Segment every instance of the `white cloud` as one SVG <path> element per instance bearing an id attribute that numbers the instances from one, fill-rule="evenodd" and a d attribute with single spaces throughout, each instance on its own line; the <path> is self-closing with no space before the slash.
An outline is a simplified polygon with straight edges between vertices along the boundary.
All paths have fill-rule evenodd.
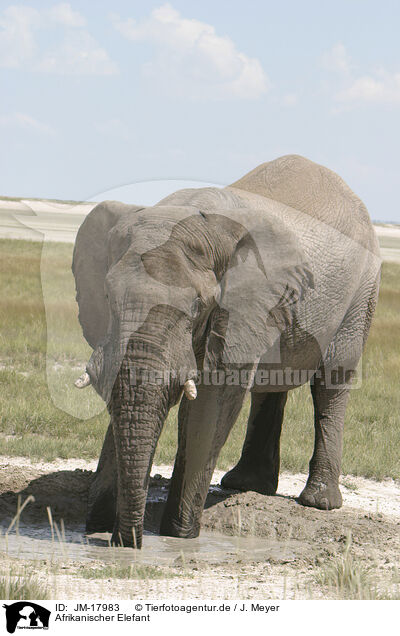
<path id="1" fill-rule="evenodd" d="M 85 26 L 86 22 L 85 18 L 78 12 L 73 10 L 69 3 L 61 3 L 54 6 L 48 10 L 48 14 L 49 18 L 55 22 L 62 24 L 69 27 L 80 27 Z"/>
<path id="2" fill-rule="evenodd" d="M 125 20 L 116 15 L 112 16 L 113 25 L 123 36 L 132 41 L 142 41 L 154 44 L 157 52 L 154 60 L 145 65 L 144 71 L 146 75 L 162 83 L 172 93 L 182 93 L 191 97 L 200 98 L 204 96 L 217 98 L 234 97 L 252 99 L 257 98 L 268 90 L 270 83 L 258 59 L 249 57 L 237 49 L 230 37 L 217 35 L 213 26 L 197 20 L 183 18 L 169 3 L 153 10 L 148 18 L 139 22 L 132 19 Z"/>
<path id="3" fill-rule="evenodd" d="M 48 51 L 36 66 L 37 70 L 42 72 L 64 74 L 95 75 L 110 75 L 118 72 L 118 68 L 110 59 L 107 52 L 97 44 L 96 40 L 85 30 L 75 30 L 66 34 L 62 43 L 53 51 Z"/>
<path id="4" fill-rule="evenodd" d="M 0 15 L 0 67 L 19 69 L 27 71 L 46 72 L 64 74 L 93 75 L 110 75 L 118 72 L 117 66 L 110 58 L 106 50 L 100 46 L 89 32 L 83 28 L 86 23 L 85 18 L 78 12 L 73 10 L 69 3 L 61 3 L 53 6 L 49 9 L 38 10 L 27 6 L 9 6 Z M 62 28 L 58 43 L 54 49 L 50 50 L 44 46 L 39 47 L 39 42 L 43 42 L 45 38 L 37 38 L 38 29 L 48 32 Z"/>
<path id="5" fill-rule="evenodd" d="M 328 51 L 324 53 L 322 57 L 321 62 L 322 67 L 329 71 L 346 74 L 350 73 L 352 68 L 352 64 L 349 56 L 347 52 L 346 48 L 342 42 L 338 42 Z"/>
<path id="6" fill-rule="evenodd" d="M 28 7 L 24 7 L 10 6 L 4 10 L 0 17 L 0 66 L 8 68 L 19 68 L 34 56 L 37 48 L 34 36 L 34 32 L 39 26 L 41 22 L 40 13 L 35 9 Z"/>
<path id="7" fill-rule="evenodd" d="M 400 73 L 390 73 L 384 70 L 380 70 L 372 74 L 363 76 L 355 79 L 350 86 L 345 89 L 338 92 L 336 98 L 339 102 L 348 103 L 362 102 L 388 104 L 400 104 Z"/>
<path id="8" fill-rule="evenodd" d="M 337 72 L 336 82 L 332 85 L 328 84 L 330 90 L 337 105 L 332 112 L 341 112 L 361 103 L 400 104 L 400 72 L 389 72 L 383 68 L 372 69 L 363 75 L 357 75 L 343 43 L 339 42 L 322 56 L 322 66 L 327 70 Z"/>
<path id="9" fill-rule="evenodd" d="M 0 126 L 3 127 L 21 128 L 25 130 L 29 130 L 35 132 L 48 135 L 54 135 L 55 131 L 52 127 L 40 121 L 25 113 L 18 112 L 8 115 L 0 116 Z"/>

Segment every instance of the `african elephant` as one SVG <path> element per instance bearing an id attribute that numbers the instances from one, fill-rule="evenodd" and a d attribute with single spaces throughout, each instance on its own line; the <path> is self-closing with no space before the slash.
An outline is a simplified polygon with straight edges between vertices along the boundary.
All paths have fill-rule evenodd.
<path id="1" fill-rule="evenodd" d="M 87 531 L 112 531 L 112 543 L 141 547 L 145 503 L 154 452 L 169 409 L 180 400 L 178 448 L 168 498 L 160 527 L 161 534 L 188 538 L 198 536 L 204 503 L 217 458 L 248 392 L 251 397 L 251 411 L 240 461 L 221 481 L 224 487 L 275 495 L 278 482 L 280 433 L 288 390 L 310 381 L 315 413 L 315 445 L 306 486 L 300 496 L 300 503 L 320 509 L 340 508 L 342 500 L 338 484 L 341 460 L 343 423 L 350 384 L 365 343 L 378 294 L 380 262 L 376 236 L 365 206 L 336 173 L 299 156 L 291 155 L 263 164 L 227 188 L 188 189 L 176 192 L 149 208 L 113 202 L 98 203 L 81 225 L 76 240 L 73 265 L 83 335 L 94 350 L 85 372 L 76 383 L 79 388 L 91 383 L 108 405 L 110 423 L 89 497 Z"/>

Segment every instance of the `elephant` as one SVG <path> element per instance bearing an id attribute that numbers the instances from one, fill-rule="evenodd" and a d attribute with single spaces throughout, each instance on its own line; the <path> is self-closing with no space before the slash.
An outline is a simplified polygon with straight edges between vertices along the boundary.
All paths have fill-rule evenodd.
<path id="1" fill-rule="evenodd" d="M 229 186 L 179 190 L 148 208 L 111 201 L 100 203 L 87 215 L 76 236 L 73 264 L 82 333 L 93 350 L 83 375 L 75 383 L 80 389 L 91 383 L 107 404 L 110 421 L 88 499 L 86 532 L 112 531 L 112 544 L 141 548 L 144 514 L 151 468 L 158 439 L 170 408 L 179 403 L 177 452 L 167 500 L 160 526 L 161 535 L 188 538 L 197 537 L 209 484 L 221 449 L 248 395 L 252 401 L 242 453 L 237 464 L 221 481 L 223 488 L 274 495 L 278 486 L 281 429 L 288 391 L 309 382 L 314 406 L 315 441 L 307 481 L 298 502 L 325 511 L 343 505 L 338 483 L 341 469 L 342 437 L 346 405 L 369 330 L 378 295 L 381 263 L 376 235 L 365 205 L 336 173 L 299 155 L 288 155 L 263 164 Z"/>

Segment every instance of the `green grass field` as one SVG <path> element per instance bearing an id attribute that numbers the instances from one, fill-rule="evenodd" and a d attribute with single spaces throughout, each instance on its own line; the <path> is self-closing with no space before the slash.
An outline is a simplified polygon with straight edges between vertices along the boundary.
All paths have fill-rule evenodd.
<path id="1" fill-rule="evenodd" d="M 91 352 L 83 340 L 78 323 L 73 280 L 70 270 L 73 245 L 52 243 L 42 247 L 40 243 L 0 239 L 0 274 L 2 293 L 0 299 L 0 454 L 19 455 L 45 459 L 80 457 L 89 459 L 98 457 L 108 420 L 105 410 L 87 421 L 74 416 L 100 411 L 101 405 L 92 388 L 79 392 L 73 386 L 73 379 L 79 376 Z M 378 478 L 400 478 L 400 428 L 399 424 L 400 396 L 398 385 L 400 374 L 400 263 L 384 263 L 379 303 L 363 360 L 363 381 L 360 389 L 353 389 L 347 412 L 344 441 L 343 473 Z M 290 392 L 282 437 L 282 468 L 292 471 L 306 471 L 313 446 L 313 419 L 310 392 L 307 386 Z M 246 403 L 219 459 L 218 466 L 223 469 L 232 466 L 239 457 L 247 419 L 248 407 Z M 177 434 L 176 407 L 170 414 L 159 443 L 155 463 L 172 463 L 175 455 Z"/>

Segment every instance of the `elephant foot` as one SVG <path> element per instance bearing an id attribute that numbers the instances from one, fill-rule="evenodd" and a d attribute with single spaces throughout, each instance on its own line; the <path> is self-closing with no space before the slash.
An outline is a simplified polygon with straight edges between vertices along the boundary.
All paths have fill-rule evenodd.
<path id="1" fill-rule="evenodd" d="M 96 493 L 94 497 L 92 493 L 89 499 L 88 511 L 86 521 L 86 533 L 103 532 L 112 532 L 115 524 L 116 510 L 116 502 L 114 489 L 108 489 Z"/>
<path id="2" fill-rule="evenodd" d="M 342 496 L 336 482 L 327 483 L 320 481 L 313 480 L 308 482 L 306 486 L 299 497 L 299 502 L 303 505 L 317 508 L 323 510 L 328 510 L 340 508 L 342 505 Z"/>
<path id="3" fill-rule="evenodd" d="M 181 538 L 198 538 L 200 531 L 200 523 L 196 524 L 189 528 L 188 527 L 184 527 L 178 522 L 172 519 L 163 518 L 161 522 L 160 529 L 160 535 Z"/>
<path id="4" fill-rule="evenodd" d="M 278 482 L 278 476 L 271 477 L 271 475 L 259 475 L 256 471 L 241 467 L 239 464 L 225 474 L 221 481 L 221 485 L 223 488 L 242 491 L 252 491 L 267 495 L 275 495 L 276 493 Z"/>
<path id="5" fill-rule="evenodd" d="M 138 532 L 134 535 L 133 533 L 127 534 L 122 535 L 120 531 L 119 531 L 114 528 L 111 539 L 111 545 L 115 547 L 122 547 L 138 549 L 142 549 L 142 534 Z"/>

